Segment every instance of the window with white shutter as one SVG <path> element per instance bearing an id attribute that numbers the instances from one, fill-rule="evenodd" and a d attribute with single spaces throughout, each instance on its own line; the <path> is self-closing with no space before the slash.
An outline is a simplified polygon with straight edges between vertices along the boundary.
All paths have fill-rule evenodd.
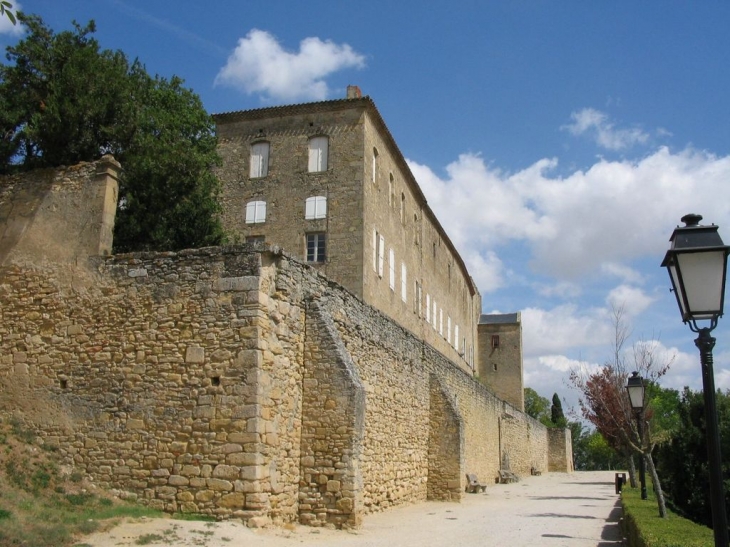
<path id="1" fill-rule="evenodd" d="M 376 229 L 373 229 L 372 249 L 373 263 L 373 269 L 377 274 L 378 269 L 377 265 L 378 251 L 378 234 Z"/>
<path id="2" fill-rule="evenodd" d="M 245 222 L 248 224 L 262 223 L 265 222 L 266 216 L 266 201 L 252 201 L 247 203 L 246 208 L 246 218 Z"/>
<path id="3" fill-rule="evenodd" d="M 314 196 L 306 199 L 305 206 L 305 219 L 311 220 L 316 219 L 322 219 L 326 218 L 327 212 L 327 198 L 324 196 Z"/>
<path id="4" fill-rule="evenodd" d="M 378 273 L 379 277 L 383 278 L 384 264 L 384 249 L 385 251 L 384 237 L 380 234 L 378 242 Z"/>
<path id="5" fill-rule="evenodd" d="M 401 297 L 403 302 L 407 302 L 407 271 L 406 264 L 402 261 L 401 274 Z"/>
<path id="6" fill-rule="evenodd" d="M 395 262 L 394 251 L 391 247 L 389 250 L 389 285 L 391 290 L 395 292 Z"/>

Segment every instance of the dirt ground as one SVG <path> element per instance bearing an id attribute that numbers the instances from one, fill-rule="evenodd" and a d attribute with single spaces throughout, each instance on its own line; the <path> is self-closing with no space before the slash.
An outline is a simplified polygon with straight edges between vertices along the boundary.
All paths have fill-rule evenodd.
<path id="1" fill-rule="evenodd" d="M 442 547 L 455 545 L 581 547 L 595 546 L 604 547 L 622 544 L 618 523 L 621 514 L 619 498 L 615 493 L 613 472 L 599 472 L 551 473 L 540 476 L 523 478 L 518 484 L 490 485 L 486 493 L 469 494 L 462 503 L 428 502 L 396 508 L 380 513 L 365 516 L 363 528 L 353 531 L 342 531 L 301 526 L 275 527 L 257 530 L 247 528 L 239 522 L 194 522 L 163 519 L 146 519 L 125 522 L 107 532 L 95 534 L 79 540 L 78 544 L 99 547 L 133 546 L 137 545 L 221 547 L 244 545 L 248 547 L 311 547 L 315 546 L 360 547 L 399 546 Z"/>

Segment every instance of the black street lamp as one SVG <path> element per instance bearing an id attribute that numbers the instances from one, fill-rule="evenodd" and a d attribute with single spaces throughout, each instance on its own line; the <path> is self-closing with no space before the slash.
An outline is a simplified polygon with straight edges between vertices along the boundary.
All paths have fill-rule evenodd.
<path id="1" fill-rule="evenodd" d="M 710 493 L 715 547 L 728 547 L 728 531 L 721 466 L 720 443 L 716 408 L 712 350 L 716 341 L 710 334 L 723 314 L 727 259 L 730 247 L 723 244 L 716 226 L 701 226 L 702 215 L 688 214 L 681 219 L 687 226 L 675 228 L 670 240 L 672 244 L 661 265 L 667 268 L 684 323 L 689 323 L 690 329 L 699 335 L 695 342 L 700 352 L 707 437 L 707 445 L 710 476 Z M 710 321 L 709 327 L 699 327 L 696 321 Z"/>
<path id="2" fill-rule="evenodd" d="M 628 392 L 631 406 L 636 415 L 640 448 L 642 449 L 640 453 L 639 468 L 641 495 L 642 500 L 647 500 L 647 493 L 645 477 L 645 463 L 643 449 L 643 414 L 645 399 L 645 388 L 643 379 L 635 370 L 627 382 L 626 388 Z"/>

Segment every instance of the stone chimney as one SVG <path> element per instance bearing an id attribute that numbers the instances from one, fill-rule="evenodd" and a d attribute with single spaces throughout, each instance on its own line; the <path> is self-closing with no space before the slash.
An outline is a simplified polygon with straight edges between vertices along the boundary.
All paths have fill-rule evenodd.
<path id="1" fill-rule="evenodd" d="M 346 98 L 349 99 L 353 99 L 360 98 L 363 96 L 359 87 L 354 85 L 348 85 Z"/>

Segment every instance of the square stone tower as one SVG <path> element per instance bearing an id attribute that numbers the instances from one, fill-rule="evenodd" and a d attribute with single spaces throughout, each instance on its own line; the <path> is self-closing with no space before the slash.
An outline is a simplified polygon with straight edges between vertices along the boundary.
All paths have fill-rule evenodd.
<path id="1" fill-rule="evenodd" d="M 501 399 L 511 404 L 520 411 L 524 411 L 524 390 L 522 344 L 521 313 L 517 312 L 508 314 L 484 314 L 480 316 L 478 328 L 478 371 L 479 379 L 486 385 Z"/>

